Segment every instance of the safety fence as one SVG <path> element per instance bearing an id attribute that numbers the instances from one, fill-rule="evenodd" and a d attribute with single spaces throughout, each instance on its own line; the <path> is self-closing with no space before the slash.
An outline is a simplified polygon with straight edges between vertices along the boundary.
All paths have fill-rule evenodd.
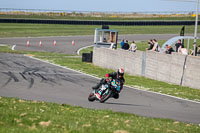
<path id="1" fill-rule="evenodd" d="M 195 21 L 98 21 L 76 20 L 47 20 L 25 19 L 0 19 L 0 23 L 27 23 L 44 24 L 65 24 L 82 25 L 121 25 L 126 26 L 135 25 L 139 26 L 156 25 L 195 25 Z M 200 24 L 200 20 L 198 23 Z"/>

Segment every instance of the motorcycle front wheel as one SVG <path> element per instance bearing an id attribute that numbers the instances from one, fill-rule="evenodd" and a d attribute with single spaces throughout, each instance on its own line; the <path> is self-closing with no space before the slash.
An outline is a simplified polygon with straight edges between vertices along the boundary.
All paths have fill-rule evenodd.
<path id="1" fill-rule="evenodd" d="M 96 98 L 93 92 L 92 91 L 88 97 L 88 101 L 93 102 Z"/>
<path id="2" fill-rule="evenodd" d="M 107 100 L 111 97 L 112 93 L 112 90 L 111 89 L 107 89 L 103 94 L 101 98 L 101 100 L 98 100 L 102 103 L 105 102 Z"/>

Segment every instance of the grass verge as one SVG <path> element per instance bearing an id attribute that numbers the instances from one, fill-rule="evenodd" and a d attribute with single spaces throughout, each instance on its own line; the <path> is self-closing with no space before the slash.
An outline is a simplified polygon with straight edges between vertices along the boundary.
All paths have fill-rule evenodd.
<path id="1" fill-rule="evenodd" d="M 73 25 L 53 24 L 26 24 L 6 23 L 0 23 L 0 37 L 27 37 L 32 36 L 30 37 L 47 36 L 61 36 L 80 35 L 94 35 L 94 32 L 95 28 L 101 28 L 101 26 L 93 25 Z M 119 35 L 128 34 L 175 34 L 179 35 L 180 29 L 181 31 L 182 26 L 110 26 L 110 29 L 114 29 L 118 30 L 119 34 Z M 194 26 L 185 26 L 185 34 L 193 34 L 194 32 Z M 200 29 L 198 29 L 198 32 L 200 32 Z"/>
<path id="2" fill-rule="evenodd" d="M 25 133 L 30 132 L 39 133 L 43 132 L 54 133 L 62 132 L 63 133 L 85 133 L 83 132 L 92 133 L 98 133 L 102 132 L 111 133 L 131 133 L 135 132 L 148 133 L 154 132 L 155 133 L 177 133 L 175 132 L 184 133 L 200 133 L 200 126 L 192 124 L 187 124 L 182 122 L 174 121 L 167 119 L 151 118 L 147 118 L 131 114 L 123 113 L 119 113 L 113 112 L 109 110 L 102 110 L 86 109 L 79 107 L 71 106 L 63 104 L 59 104 L 49 103 L 34 101 L 27 101 L 19 99 L 13 98 L 4 98 L 0 97 L 0 132 L 7 133 Z"/>

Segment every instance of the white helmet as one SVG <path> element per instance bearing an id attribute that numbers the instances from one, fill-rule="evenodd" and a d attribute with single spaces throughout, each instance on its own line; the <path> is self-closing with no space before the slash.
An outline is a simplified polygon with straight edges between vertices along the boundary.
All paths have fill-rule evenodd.
<path id="1" fill-rule="evenodd" d="M 124 69 L 123 68 L 119 68 L 117 72 L 120 77 L 122 77 L 124 74 Z"/>

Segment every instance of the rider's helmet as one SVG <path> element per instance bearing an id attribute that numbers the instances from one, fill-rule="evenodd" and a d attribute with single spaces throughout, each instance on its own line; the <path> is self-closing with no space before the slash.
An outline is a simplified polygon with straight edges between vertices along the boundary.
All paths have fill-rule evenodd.
<path id="1" fill-rule="evenodd" d="M 124 74 L 124 69 L 123 68 L 119 68 L 117 72 L 119 78 L 122 78 Z"/>

